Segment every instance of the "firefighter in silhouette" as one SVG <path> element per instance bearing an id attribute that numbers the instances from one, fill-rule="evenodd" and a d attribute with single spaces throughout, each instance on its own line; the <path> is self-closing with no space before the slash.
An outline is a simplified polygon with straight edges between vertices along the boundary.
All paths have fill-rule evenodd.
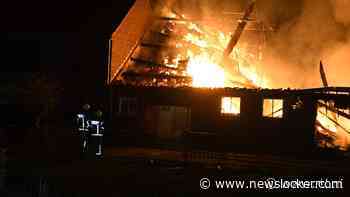
<path id="1" fill-rule="evenodd" d="M 83 108 L 82 112 L 77 115 L 76 120 L 78 129 L 78 133 L 80 140 L 80 150 L 83 158 L 87 154 L 88 150 L 89 138 L 89 127 L 91 116 L 91 107 L 89 104 L 85 104 L 84 106 L 83 104 Z"/>
<path id="2" fill-rule="evenodd" d="M 90 138 L 88 146 L 89 146 L 89 155 L 94 158 L 102 158 L 102 145 L 104 129 L 103 112 L 99 109 L 95 111 L 93 116 L 89 123 L 89 128 Z"/>

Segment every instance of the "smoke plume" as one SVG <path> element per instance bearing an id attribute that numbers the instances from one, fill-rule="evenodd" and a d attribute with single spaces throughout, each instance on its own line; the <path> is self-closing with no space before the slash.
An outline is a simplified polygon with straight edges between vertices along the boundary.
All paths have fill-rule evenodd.
<path id="1" fill-rule="evenodd" d="M 269 16 L 267 20 L 280 22 L 278 25 L 277 30 L 270 35 L 263 65 L 265 75 L 271 80 L 274 87 L 309 88 L 322 86 L 319 71 L 319 62 L 322 60 L 325 66 L 326 73 L 328 80 L 330 86 L 350 86 L 350 78 L 346 76 L 350 71 L 349 65 L 350 61 L 348 54 L 350 54 L 349 30 L 350 24 L 350 2 L 346 0 L 324 0 L 320 1 L 314 0 L 302 0 L 299 5 L 295 5 L 295 14 L 287 20 L 283 21 L 278 20 L 282 13 L 273 14 L 271 10 L 264 10 L 266 15 Z"/>

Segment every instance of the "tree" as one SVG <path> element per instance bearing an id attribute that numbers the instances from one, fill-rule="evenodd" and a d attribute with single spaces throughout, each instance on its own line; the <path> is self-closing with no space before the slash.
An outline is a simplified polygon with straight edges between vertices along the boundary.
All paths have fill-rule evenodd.
<path id="1" fill-rule="evenodd" d="M 24 92 L 24 96 L 25 100 L 24 102 L 26 106 L 33 113 L 34 117 L 34 127 L 40 129 L 48 120 L 52 120 L 58 108 L 62 94 L 63 89 L 60 85 L 55 79 L 50 77 L 48 74 L 37 73 L 32 75 L 29 79 L 25 85 Z"/>
<path id="2" fill-rule="evenodd" d="M 57 117 L 58 110 L 60 106 L 60 102 L 62 97 L 63 89 L 58 80 L 48 74 L 42 73 L 8 73 L 7 80 L 2 80 L 0 91 L 2 101 L 2 109 L 5 114 L 6 120 L 2 119 L 3 120 L 2 124 L 5 135 L 9 138 L 9 146 L 11 150 L 17 156 L 19 152 L 20 157 L 32 156 L 34 154 L 28 154 L 31 150 L 29 149 L 34 148 L 42 152 L 50 148 L 49 127 L 48 127 Z M 6 125 L 13 125 L 7 129 Z M 41 146 L 43 145 L 47 146 L 44 148 Z"/>
<path id="3" fill-rule="evenodd" d="M 62 96 L 63 89 L 57 80 L 52 76 L 48 74 L 44 73 L 31 73 L 24 79 L 20 81 L 16 89 L 18 97 L 17 103 L 21 106 L 22 110 L 28 115 L 25 117 L 30 119 L 30 122 L 26 141 L 29 141 L 31 147 L 40 146 L 40 144 L 45 146 L 45 148 L 39 147 L 35 147 L 42 151 L 51 149 L 50 143 L 51 145 L 54 140 L 51 140 L 49 133 L 49 128 L 50 124 L 53 124 L 54 120 L 58 117 L 57 114 Z"/>

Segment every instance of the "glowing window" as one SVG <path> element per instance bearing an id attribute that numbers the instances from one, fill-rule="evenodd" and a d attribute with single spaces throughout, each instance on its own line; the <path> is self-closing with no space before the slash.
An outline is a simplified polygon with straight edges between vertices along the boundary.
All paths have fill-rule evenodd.
<path id="1" fill-rule="evenodd" d="M 283 100 L 281 99 L 264 99 L 263 104 L 263 115 L 264 117 L 277 118 L 282 118 L 283 116 Z"/>
<path id="2" fill-rule="evenodd" d="M 224 114 L 229 114 L 236 115 L 240 114 L 240 98 L 238 97 L 222 97 L 221 104 L 221 113 Z"/>

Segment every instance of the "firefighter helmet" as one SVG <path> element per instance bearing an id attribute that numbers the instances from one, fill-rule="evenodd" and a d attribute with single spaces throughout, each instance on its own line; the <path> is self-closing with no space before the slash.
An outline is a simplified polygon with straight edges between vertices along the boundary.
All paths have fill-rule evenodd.
<path id="1" fill-rule="evenodd" d="M 92 107 L 88 104 L 84 104 L 86 105 L 83 105 L 83 108 L 84 110 L 88 110 Z"/>

